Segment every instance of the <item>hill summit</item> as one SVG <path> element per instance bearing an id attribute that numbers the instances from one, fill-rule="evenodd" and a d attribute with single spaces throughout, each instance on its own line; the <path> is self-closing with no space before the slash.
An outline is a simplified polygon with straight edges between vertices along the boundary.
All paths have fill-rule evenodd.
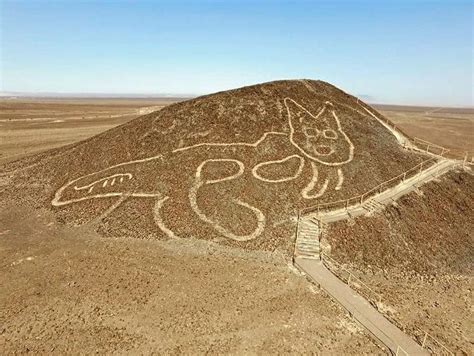
<path id="1" fill-rule="evenodd" d="M 368 105 L 325 82 L 308 80 L 288 80 L 261 84 L 204 96 L 175 104 L 136 119 L 84 141 L 17 162 L 7 167 L 12 185 L 9 194 L 28 191 L 31 201 L 53 210 L 60 221 L 71 224 L 96 223 L 100 232 L 108 236 L 130 236 L 142 238 L 203 238 L 258 249 L 292 249 L 296 211 L 302 208 L 359 194 L 417 164 L 422 158 L 403 149 L 389 130 L 384 127 L 376 117 L 381 115 Z"/>

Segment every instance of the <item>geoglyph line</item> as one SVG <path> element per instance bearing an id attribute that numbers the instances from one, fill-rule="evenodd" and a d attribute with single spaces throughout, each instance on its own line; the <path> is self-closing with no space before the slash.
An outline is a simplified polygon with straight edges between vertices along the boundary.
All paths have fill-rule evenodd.
<path id="1" fill-rule="evenodd" d="M 275 160 L 263 162 L 258 164 L 253 167 L 252 172 L 253 176 L 258 179 L 265 182 L 272 183 L 277 183 L 286 182 L 297 178 L 301 173 L 303 169 L 304 165 L 304 160 L 301 156 L 297 155 L 292 155 L 279 160 Z M 265 178 L 258 174 L 258 168 L 264 167 L 268 165 L 282 163 L 291 159 L 295 158 L 299 159 L 299 165 L 297 170 L 294 175 L 278 179 L 271 179 Z"/>
<path id="2" fill-rule="evenodd" d="M 237 164 L 238 168 L 239 168 L 238 172 L 232 175 L 220 179 L 208 180 L 205 181 L 204 184 L 212 184 L 229 180 L 232 180 L 242 175 L 245 169 L 245 168 L 244 164 L 240 161 L 235 159 L 209 159 L 204 161 L 197 167 L 196 176 L 197 179 L 202 180 L 201 177 L 202 168 L 209 162 L 231 162 Z"/>
<path id="3" fill-rule="evenodd" d="M 287 96 L 283 101 L 286 108 L 289 132 L 270 131 L 265 133 L 256 141 L 252 143 L 245 142 L 225 143 L 202 143 L 175 149 L 171 153 L 186 151 L 201 147 L 227 147 L 238 146 L 257 147 L 271 135 L 287 136 L 289 143 L 298 150 L 301 154 L 294 154 L 278 160 L 270 160 L 256 164 L 251 170 L 254 178 L 267 183 L 279 183 L 291 181 L 299 177 L 303 171 L 305 159 L 309 159 L 312 167 L 313 173 L 311 180 L 301 192 L 304 199 L 314 199 L 322 196 L 327 190 L 330 181 L 327 177 L 318 192 L 311 194 L 318 181 L 318 168 L 315 162 L 328 166 L 340 166 L 349 162 L 353 159 L 354 146 L 343 130 L 332 103 L 328 101 L 319 109 L 316 115 L 311 114 L 308 110 Z M 244 174 L 245 164 L 237 159 L 229 158 L 203 160 L 196 169 L 193 184 L 189 187 L 188 196 L 191 208 L 202 221 L 211 225 L 214 229 L 227 238 L 238 241 L 247 241 L 258 237 L 264 230 L 266 223 L 266 218 L 261 210 L 237 198 L 230 200 L 235 204 L 251 211 L 256 219 L 256 228 L 248 235 L 237 235 L 225 228 L 205 214 L 200 208 L 197 201 L 198 190 L 204 185 L 219 183 L 236 179 Z M 106 211 L 105 216 L 116 208 L 129 197 L 148 198 L 158 198 L 153 210 L 155 223 L 169 238 L 177 238 L 173 231 L 165 225 L 161 216 L 161 210 L 168 198 L 159 193 L 144 193 L 137 190 L 133 192 L 113 192 L 92 194 L 94 188 L 102 182 L 102 188 L 111 187 L 118 183 L 123 183 L 124 179 L 137 179 L 130 173 L 119 173 L 98 179 L 86 185 L 73 187 L 75 191 L 87 190 L 88 195 L 66 200 L 61 200 L 64 191 L 82 179 L 97 175 L 112 169 L 128 165 L 143 163 L 164 158 L 161 154 L 152 157 L 121 163 L 83 176 L 73 180 L 58 189 L 52 201 L 52 206 L 62 206 L 73 203 L 98 198 L 117 197 L 121 198 Z M 306 151 L 297 144 L 294 139 L 295 131 L 292 121 L 293 115 L 289 105 L 290 103 L 298 108 L 304 114 L 298 118 L 301 124 L 306 115 L 309 125 L 314 125 L 325 111 L 329 110 L 336 124 L 340 136 L 347 143 L 349 153 L 347 159 L 341 162 L 327 162 L 314 156 L 311 152 Z M 202 174 L 204 167 L 210 162 L 217 162 L 222 164 L 229 163 L 236 165 L 238 171 L 225 177 L 216 179 L 203 179 Z M 282 164 L 294 158 L 299 160 L 298 168 L 293 174 L 275 178 L 267 178 L 259 170 L 267 166 Z M 344 180 L 342 170 L 337 168 L 338 178 L 336 190 L 341 189 Z M 303 131 L 304 135 L 308 138 L 316 139 L 321 133 L 315 126 L 312 131 L 318 133 L 312 137 L 309 132 Z M 323 121 L 328 125 L 328 129 L 322 131 L 326 139 L 338 140 L 338 134 L 333 130 L 335 134 L 328 138 L 325 133 L 330 127 L 325 118 Z M 317 155 L 326 157 L 332 155 L 335 149 L 323 144 L 318 145 L 328 147 L 330 151 L 323 154 L 315 151 Z"/>
<path id="4" fill-rule="evenodd" d="M 123 174 L 117 174 L 107 177 L 102 178 L 91 183 L 87 185 L 79 187 L 75 186 L 74 185 L 74 190 L 78 191 L 81 190 L 87 189 L 89 188 L 89 194 L 92 190 L 90 188 L 93 188 L 94 185 L 99 182 L 104 181 L 103 186 L 104 187 L 106 186 L 109 179 L 113 179 L 111 185 L 115 185 L 115 179 L 120 176 L 120 180 L 121 184 L 123 182 L 123 178 L 126 177 L 130 180 L 134 176 L 130 173 L 125 173 Z"/>
<path id="5" fill-rule="evenodd" d="M 326 177 L 325 181 L 319 191 L 315 194 L 309 194 L 310 192 L 314 190 L 315 186 L 319 179 L 318 178 L 319 173 L 317 167 L 312 161 L 311 164 L 313 171 L 313 176 L 311 180 L 308 184 L 301 192 L 302 195 L 304 199 L 314 199 L 320 197 L 324 194 L 327 189 L 329 182 L 329 181 Z"/>
<path id="6" fill-rule="evenodd" d="M 174 239 L 178 239 L 179 237 L 175 235 L 175 233 L 165 225 L 161 216 L 161 209 L 166 201 L 170 198 L 169 197 L 165 197 L 157 200 L 153 210 L 154 221 L 161 231 L 165 233 L 168 237 Z"/>
<path id="7" fill-rule="evenodd" d="M 338 166 L 349 163 L 353 159 L 354 151 L 354 147 L 352 143 L 348 137 L 343 130 L 339 120 L 333 109 L 331 109 L 331 113 L 335 120 L 339 131 L 344 137 L 349 146 L 349 156 L 346 160 L 342 162 L 332 163 L 323 161 L 309 154 L 297 144 L 294 140 L 295 130 L 291 121 L 291 113 L 290 109 L 288 105 L 288 101 L 291 101 L 308 115 L 316 120 L 318 117 L 315 116 L 308 111 L 302 106 L 293 100 L 289 98 L 285 98 L 284 101 L 287 109 L 289 125 L 290 129 L 290 135 L 289 139 L 292 145 L 298 149 L 302 154 L 311 160 L 329 166 Z M 329 106 L 334 107 L 331 103 L 327 101 L 324 105 L 323 109 L 319 115 Z"/>
<path id="8" fill-rule="evenodd" d="M 335 190 L 340 190 L 342 187 L 344 181 L 344 177 L 343 172 L 341 168 L 338 168 L 337 170 L 338 180 L 337 184 L 335 188 Z"/>
<path id="9" fill-rule="evenodd" d="M 276 132 L 270 131 L 272 132 L 267 132 L 262 135 L 258 140 L 253 143 L 240 142 L 234 143 L 202 143 L 181 148 L 176 149 L 171 152 L 177 152 L 184 151 L 199 147 L 206 146 L 217 146 L 221 147 L 232 146 L 243 146 L 256 147 L 262 142 L 263 142 L 268 135 L 287 135 L 287 133 L 281 132 Z"/>
<path id="10" fill-rule="evenodd" d="M 256 238 L 262 233 L 265 227 L 265 223 L 266 219 L 264 214 L 259 209 L 248 204 L 238 199 L 231 199 L 236 204 L 242 206 L 252 211 L 256 217 L 257 221 L 257 226 L 252 233 L 245 235 L 237 235 L 222 226 L 217 222 L 208 217 L 199 207 L 197 200 L 197 195 L 199 190 L 204 184 L 208 184 L 210 181 L 203 181 L 201 177 L 202 170 L 207 162 L 222 161 L 233 161 L 241 163 L 243 165 L 241 161 L 226 159 L 211 159 L 205 161 L 196 169 L 195 180 L 189 191 L 189 199 L 191 207 L 198 217 L 203 221 L 209 224 L 217 231 L 227 238 L 237 241 L 248 241 Z M 215 185 L 219 180 L 212 180 Z M 225 178 L 220 181 L 227 180 L 227 178 Z M 237 175 L 241 175 L 243 172 Z"/>

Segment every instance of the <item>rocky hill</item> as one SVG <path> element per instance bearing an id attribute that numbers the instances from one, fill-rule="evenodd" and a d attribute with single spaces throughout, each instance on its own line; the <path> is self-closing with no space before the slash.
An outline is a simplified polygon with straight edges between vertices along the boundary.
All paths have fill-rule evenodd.
<path id="1" fill-rule="evenodd" d="M 472 274 L 473 262 L 473 238 L 474 224 L 472 218 L 474 207 L 474 176 L 471 171 L 463 172 L 453 171 L 434 181 L 429 182 L 418 190 L 403 197 L 383 211 L 371 217 L 360 217 L 350 222 L 338 222 L 330 225 L 325 235 L 331 247 L 331 255 L 340 262 L 349 266 L 353 272 L 357 271 L 362 280 L 382 296 L 383 303 L 387 305 L 393 320 L 408 330 L 411 335 L 417 335 L 421 341 L 424 334 L 419 329 L 427 331 L 434 336 L 456 354 L 468 355 L 473 346 L 469 336 L 473 325 L 471 315 L 465 311 L 471 308 L 473 278 Z M 440 348 L 434 348 L 434 354 L 441 353 Z"/>
<path id="2" fill-rule="evenodd" d="M 87 140 L 0 167 L 3 198 L 52 209 L 58 220 L 67 224 L 95 223 L 100 233 L 106 236 L 124 236 L 155 239 L 196 237 L 237 245 L 250 249 L 283 250 L 290 251 L 293 247 L 295 214 L 298 209 L 359 194 L 415 165 L 426 158 L 403 149 L 392 134 L 366 110 L 381 116 L 366 104 L 325 82 L 306 80 L 272 82 L 214 94 L 175 104 L 136 119 Z"/>

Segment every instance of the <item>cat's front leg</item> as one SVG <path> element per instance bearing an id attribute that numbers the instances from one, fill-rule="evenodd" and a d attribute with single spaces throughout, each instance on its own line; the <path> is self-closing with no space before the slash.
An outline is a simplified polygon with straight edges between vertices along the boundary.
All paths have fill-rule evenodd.
<path id="1" fill-rule="evenodd" d="M 314 199 L 322 197 L 326 193 L 330 190 L 341 190 L 344 180 L 344 176 L 343 172 L 341 168 L 326 167 L 318 168 L 317 164 L 311 161 L 312 176 L 308 184 L 302 189 L 301 193 L 304 199 Z"/>

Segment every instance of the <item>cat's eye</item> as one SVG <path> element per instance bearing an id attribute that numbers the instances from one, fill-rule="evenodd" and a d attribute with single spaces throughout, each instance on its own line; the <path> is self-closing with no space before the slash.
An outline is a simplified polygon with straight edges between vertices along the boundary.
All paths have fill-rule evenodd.
<path id="1" fill-rule="evenodd" d="M 325 138 L 332 139 L 337 139 L 338 135 L 337 134 L 334 130 L 330 129 L 327 129 L 323 131 L 323 135 Z"/>
<path id="2" fill-rule="evenodd" d="M 315 128 L 310 128 L 312 127 L 306 128 L 306 126 L 303 130 L 306 136 L 309 137 L 317 137 L 319 134 L 319 130 L 318 130 Z"/>

